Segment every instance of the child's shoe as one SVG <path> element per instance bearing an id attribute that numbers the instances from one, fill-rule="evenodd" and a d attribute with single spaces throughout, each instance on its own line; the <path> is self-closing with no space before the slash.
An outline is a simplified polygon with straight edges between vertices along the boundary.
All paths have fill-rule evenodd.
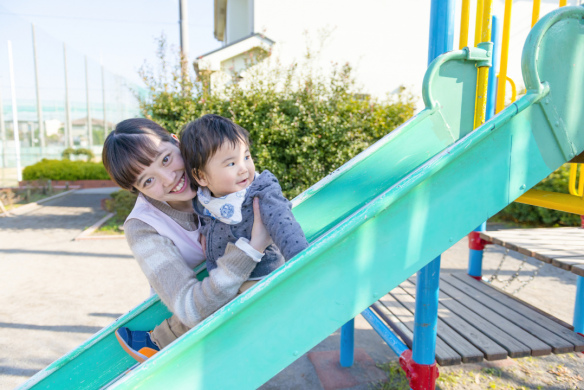
<path id="1" fill-rule="evenodd" d="M 121 327 L 115 331 L 116 337 L 123 349 L 138 362 L 142 363 L 161 350 L 150 338 L 150 332 L 144 331 L 132 331 L 125 327 Z"/>

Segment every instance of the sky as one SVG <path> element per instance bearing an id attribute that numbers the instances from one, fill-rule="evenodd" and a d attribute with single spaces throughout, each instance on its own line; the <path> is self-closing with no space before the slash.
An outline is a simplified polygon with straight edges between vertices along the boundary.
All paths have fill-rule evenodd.
<path id="1" fill-rule="evenodd" d="M 51 42 L 52 48 L 47 58 L 62 57 L 62 45 L 64 41 L 67 46 L 67 53 L 71 58 L 87 56 L 92 63 L 99 64 L 101 59 L 105 68 L 113 73 L 124 77 L 138 84 L 142 84 L 137 71 L 145 61 L 155 65 L 156 39 L 164 34 L 169 45 L 179 48 L 179 0 L 101 0 L 97 1 L 75 0 L 0 0 L 0 61 L 6 62 L 6 40 L 12 40 L 16 72 L 21 68 L 18 64 L 18 58 L 32 55 L 31 23 L 35 24 L 38 47 L 43 39 Z M 220 47 L 221 43 L 213 38 L 213 0 L 188 0 L 189 56 L 191 62 L 195 57 Z M 5 73 L 4 68 L 0 66 L 0 72 Z M 4 81 L 7 75 L 0 74 Z"/>

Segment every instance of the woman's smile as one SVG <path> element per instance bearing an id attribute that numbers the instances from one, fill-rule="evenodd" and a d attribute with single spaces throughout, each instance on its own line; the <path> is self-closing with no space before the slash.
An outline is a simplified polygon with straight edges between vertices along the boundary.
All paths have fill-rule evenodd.
<path id="1" fill-rule="evenodd" d="M 182 193 L 186 187 L 185 185 L 186 177 L 184 171 L 183 173 L 177 184 L 171 189 L 170 193 L 179 194 L 177 193 Z"/>

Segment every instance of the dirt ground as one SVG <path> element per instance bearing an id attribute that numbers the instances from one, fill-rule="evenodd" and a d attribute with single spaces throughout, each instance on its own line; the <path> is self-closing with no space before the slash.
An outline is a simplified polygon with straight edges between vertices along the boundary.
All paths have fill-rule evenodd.
<path id="1" fill-rule="evenodd" d="M 148 296 L 148 284 L 124 240 L 72 241 L 75 237 L 106 214 L 99 206 L 101 199 L 108 195 L 94 191 L 81 191 L 53 201 L 23 215 L 0 219 L 0 355 L 0 389 L 11 389 L 23 383 L 31 376 L 87 339 Z M 569 354 L 535 358 L 528 358 L 476 365 L 464 365 L 442 368 L 439 386 L 443 389 L 584 389 L 584 354 Z M 507 253 L 500 247 L 488 247 L 485 253 L 484 276 L 489 278 L 504 259 L 499 275 L 502 280 L 511 276 L 521 267 L 518 278 L 506 288 L 511 292 L 528 282 L 518 293 L 518 297 L 571 324 L 575 300 L 576 276 L 546 264 L 540 267 L 541 263 L 514 253 Z M 365 390 L 374 388 L 399 389 L 403 384 L 403 372 L 396 367 L 396 356 L 361 317 L 356 317 L 355 346 L 366 352 L 373 362 L 386 370 L 388 381 L 384 385 L 371 381 L 340 389 Z M 325 389 L 308 352 L 262 386 L 262 390 L 277 389 Z M 442 272 L 453 272 L 467 269 L 468 245 L 465 237 L 442 255 Z M 309 352 L 323 352 L 339 350 L 339 334 L 338 330 Z M 506 283 L 494 281 L 495 286 L 504 287 Z M 530 280 L 536 270 L 539 275 Z"/>

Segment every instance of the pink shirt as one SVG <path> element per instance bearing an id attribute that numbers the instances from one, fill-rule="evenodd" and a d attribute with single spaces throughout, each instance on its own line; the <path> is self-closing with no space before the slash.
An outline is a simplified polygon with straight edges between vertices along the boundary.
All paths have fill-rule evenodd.
<path id="1" fill-rule="evenodd" d="M 139 194 L 135 205 L 132 211 L 126 220 L 126 222 L 131 219 L 137 219 L 153 227 L 160 235 L 169 239 L 175 244 L 181 254 L 183 259 L 189 268 L 193 269 L 205 260 L 201 245 L 199 241 L 199 230 L 191 231 L 185 230 L 170 217 L 148 202 L 142 194 Z"/>

